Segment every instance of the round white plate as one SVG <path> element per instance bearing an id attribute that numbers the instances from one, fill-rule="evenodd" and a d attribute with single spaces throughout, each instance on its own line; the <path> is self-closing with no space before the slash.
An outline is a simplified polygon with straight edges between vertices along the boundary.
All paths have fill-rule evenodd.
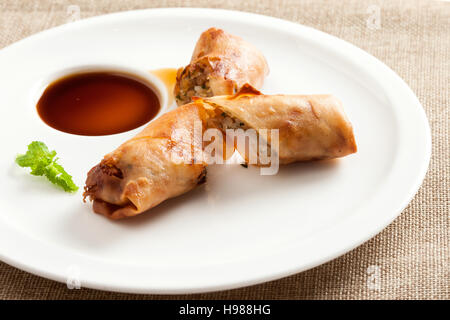
<path id="1" fill-rule="evenodd" d="M 355 46 L 311 28 L 269 17 L 239 12 L 204 9 L 159 9 L 119 13 L 83 20 L 37 34 L 0 51 L 0 131 L 2 139 L 0 165 L 0 258 L 7 263 L 32 273 L 59 281 L 81 281 L 81 286 L 109 290 L 142 293 L 193 293 L 239 287 L 284 277 L 324 263 L 354 248 L 378 233 L 398 215 L 417 191 L 427 170 L 430 154 L 430 131 L 423 108 L 409 87 L 387 66 Z M 207 184 L 176 199 L 169 200 L 146 214 L 127 220 L 114 222 L 91 212 L 91 205 L 81 202 L 81 188 L 76 195 L 65 194 L 40 177 L 34 177 L 14 163 L 15 154 L 24 152 L 31 140 L 40 140 L 57 151 L 62 163 L 79 186 L 83 186 L 86 174 L 104 155 L 138 131 L 102 137 L 85 137 L 63 133 L 46 126 L 36 114 L 35 104 L 43 82 L 68 68 L 89 64 L 112 64 L 146 70 L 187 65 L 199 34 L 212 25 L 244 38 L 264 52 L 271 70 L 263 89 L 264 93 L 332 93 L 342 100 L 347 114 L 353 123 L 359 152 L 336 161 L 299 164 L 283 167 L 276 176 L 261 176 L 256 168 L 244 168 L 238 165 L 211 168 Z"/>

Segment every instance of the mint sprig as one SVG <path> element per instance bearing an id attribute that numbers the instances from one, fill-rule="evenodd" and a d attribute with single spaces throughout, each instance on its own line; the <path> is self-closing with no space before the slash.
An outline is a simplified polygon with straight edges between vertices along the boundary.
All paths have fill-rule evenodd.
<path id="1" fill-rule="evenodd" d="M 22 155 L 18 155 L 15 160 L 18 165 L 22 167 L 30 167 L 31 171 L 30 174 L 38 176 L 44 176 L 51 182 L 61 187 L 67 192 L 74 192 L 78 190 L 78 186 L 76 186 L 72 179 L 72 176 L 67 173 L 61 165 L 57 163 L 58 158 L 55 158 L 56 154 L 56 151 L 49 151 L 48 147 L 42 142 L 38 141 L 34 141 L 28 145 L 28 149 L 26 153 Z"/>

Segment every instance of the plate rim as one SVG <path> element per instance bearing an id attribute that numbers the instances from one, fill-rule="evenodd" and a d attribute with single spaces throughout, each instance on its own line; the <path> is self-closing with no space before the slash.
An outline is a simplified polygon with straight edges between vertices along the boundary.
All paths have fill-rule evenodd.
<path id="1" fill-rule="evenodd" d="M 397 85 L 398 89 L 415 104 L 409 107 L 414 109 L 423 127 L 424 141 L 423 148 L 425 152 L 414 180 L 400 202 L 385 215 L 384 219 L 361 235 L 343 248 L 332 250 L 310 262 L 299 267 L 290 267 L 270 272 L 264 276 L 245 277 L 234 281 L 219 281 L 209 284 L 200 283 L 168 287 L 154 286 L 145 281 L 135 279 L 133 284 L 115 279 L 113 274 L 121 269 L 114 270 L 109 273 L 101 280 L 95 279 L 95 274 L 90 274 L 89 278 L 83 274 L 81 278 L 81 285 L 88 288 L 120 292 L 137 293 L 168 294 L 197 293 L 224 290 L 257 284 L 281 278 L 304 271 L 334 259 L 354 249 L 370 239 L 380 232 L 402 213 L 419 189 L 427 172 L 431 156 L 431 132 L 428 120 L 424 109 L 416 96 L 403 79 L 384 63 L 365 51 L 346 41 L 316 29 L 297 23 L 269 16 L 240 11 L 204 8 L 152 8 L 146 9 L 117 12 L 84 19 L 39 32 L 1 49 L 0 55 L 19 46 L 24 42 L 32 39 L 37 40 L 50 34 L 65 32 L 65 30 L 92 23 L 100 23 L 104 20 L 115 19 L 119 16 L 147 15 L 169 15 L 178 14 L 190 16 L 198 14 L 219 15 L 229 21 L 245 18 L 255 21 L 263 21 L 272 23 L 271 27 L 286 30 L 290 28 L 301 38 L 307 35 L 316 37 L 315 42 L 319 44 L 326 40 L 336 45 L 338 50 L 362 57 L 373 67 L 379 68 L 379 72 L 389 75 L 389 80 Z M 40 256 L 30 248 L 14 254 L 10 250 L 14 248 L 14 244 L 7 249 L 4 244 L 0 248 L 0 260 L 10 265 L 39 276 L 65 283 L 67 278 L 64 266 L 60 261 L 55 263 L 51 271 L 42 264 L 43 256 L 50 259 L 64 256 L 64 252 L 55 246 L 51 254 L 47 252 L 40 252 Z M 5 244 L 19 239 L 26 244 L 33 239 L 0 221 L 0 241 Z M 66 255 L 82 259 L 82 255 L 65 253 Z M 44 249 L 50 247 L 45 243 L 41 245 Z M 90 265 L 88 259 L 83 265 Z M 326 44 L 327 49 L 331 44 Z M 150 268 L 146 268 L 147 274 Z M 37 242 L 32 245 L 37 246 Z"/>

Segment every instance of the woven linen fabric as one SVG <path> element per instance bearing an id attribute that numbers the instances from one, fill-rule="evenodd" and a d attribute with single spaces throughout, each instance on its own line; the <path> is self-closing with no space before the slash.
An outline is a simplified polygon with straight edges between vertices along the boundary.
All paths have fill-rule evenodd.
<path id="1" fill-rule="evenodd" d="M 27 1 L 1 0 L 0 5 L 0 48 L 40 31 L 69 22 L 78 14 L 82 18 L 120 11 L 159 7 L 208 7 L 247 11 L 277 17 L 313 27 L 348 41 L 372 54 L 393 69 L 409 84 L 425 108 L 432 131 L 432 156 L 429 169 L 422 186 L 412 201 L 394 222 L 374 238 L 352 251 L 330 262 L 310 270 L 279 280 L 244 288 L 211 293 L 188 295 L 140 295 L 106 292 L 91 289 L 69 290 L 66 285 L 29 274 L 0 262 L 0 299 L 250 299 L 450 299 L 449 240 L 449 155 L 450 11 L 450 2 L 432 1 L 397 1 L 357 0 L 337 1 L 313 0 L 297 1 L 293 0 L 277 1 L 205 0 L 175 1 L 167 0 L 143 1 L 134 0 L 118 1 L 96 0 L 45 0 Z M 374 26 L 370 15 L 379 8 L 380 24 Z"/>

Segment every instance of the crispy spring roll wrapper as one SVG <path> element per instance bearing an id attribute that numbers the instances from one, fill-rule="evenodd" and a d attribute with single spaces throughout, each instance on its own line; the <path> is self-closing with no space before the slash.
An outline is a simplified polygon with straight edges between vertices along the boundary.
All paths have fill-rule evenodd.
<path id="1" fill-rule="evenodd" d="M 279 129 L 279 164 L 288 164 L 294 162 L 338 158 L 357 152 L 357 148 L 351 123 L 345 114 L 341 102 L 332 95 L 264 95 L 247 84 L 237 94 L 230 96 L 219 96 L 200 99 L 213 107 L 216 118 L 232 118 L 226 122 L 225 127 L 233 129 L 239 128 L 246 129 L 254 129 L 259 133 L 261 129 Z M 270 144 L 271 135 L 268 133 L 266 141 Z M 242 151 L 238 150 L 244 158 L 249 159 Z M 225 120 L 219 120 L 223 124 Z"/>
<path id="2" fill-rule="evenodd" d="M 164 115 L 153 121 L 138 135 L 122 144 L 119 148 L 105 156 L 101 162 L 90 170 L 87 177 L 84 196 L 93 201 L 93 211 L 112 219 L 118 219 L 137 215 L 157 205 L 167 199 L 183 194 L 205 181 L 206 167 L 200 156 L 199 163 L 194 163 L 194 159 L 202 149 L 202 141 L 195 140 L 194 129 L 195 123 L 201 123 L 200 134 L 204 129 L 204 123 L 206 115 L 204 108 L 200 105 L 193 103 L 181 107 Z M 181 134 L 173 132 L 178 129 L 182 129 Z"/>
<path id="3" fill-rule="evenodd" d="M 261 52 L 251 44 L 246 42 L 242 38 L 227 33 L 221 29 L 211 28 L 202 33 L 195 47 L 190 64 L 185 67 L 178 70 L 177 79 L 174 92 L 178 105 L 182 105 L 190 102 L 193 96 L 204 97 L 235 94 L 246 82 L 259 90 L 262 86 L 265 78 L 269 72 L 269 69 L 265 58 Z"/>

